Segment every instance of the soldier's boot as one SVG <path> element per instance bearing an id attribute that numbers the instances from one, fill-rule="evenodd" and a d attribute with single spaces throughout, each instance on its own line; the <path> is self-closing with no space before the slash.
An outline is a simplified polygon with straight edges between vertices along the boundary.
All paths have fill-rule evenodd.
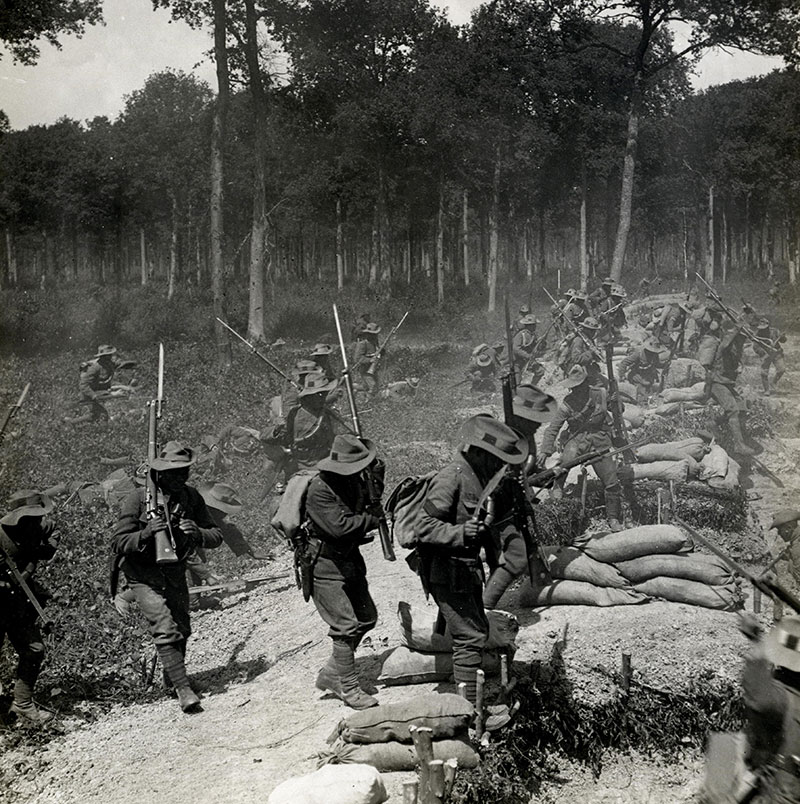
<path id="1" fill-rule="evenodd" d="M 349 707 L 360 710 L 370 708 L 378 705 L 377 699 L 361 690 L 356 672 L 354 651 L 350 640 L 342 639 L 334 639 L 333 646 L 333 656 L 341 687 L 341 700 Z"/>
<path id="2" fill-rule="evenodd" d="M 38 706 L 34 703 L 32 695 L 33 684 L 19 678 L 15 682 L 13 700 L 8 712 L 13 713 L 23 721 L 33 725 L 43 725 L 53 719 L 54 713 Z"/>
<path id="3" fill-rule="evenodd" d="M 330 693 L 341 699 L 343 694 L 342 689 L 341 682 L 338 675 L 335 656 L 332 653 L 327 662 L 319 671 L 316 678 L 315 685 L 317 689 Z"/>
<path id="4" fill-rule="evenodd" d="M 769 396 L 770 392 L 769 373 L 761 371 L 761 378 L 763 390 L 765 395 Z"/>
<path id="5" fill-rule="evenodd" d="M 157 650 L 165 673 L 170 679 L 178 697 L 179 704 L 183 712 L 190 713 L 202 711 L 199 697 L 191 687 L 186 673 L 184 656 L 185 648 L 185 640 L 181 643 L 174 643 L 163 645 L 157 645 Z"/>
<path id="6" fill-rule="evenodd" d="M 750 457 L 754 455 L 755 451 L 747 445 L 744 441 L 741 423 L 740 415 L 738 412 L 729 416 L 728 423 L 733 439 L 734 444 L 733 448 L 734 454 L 744 457 Z"/>
<path id="7" fill-rule="evenodd" d="M 498 566 L 491 574 L 483 591 L 483 604 L 485 609 L 495 609 L 503 595 L 506 590 L 516 577 L 503 566 Z"/>
<path id="8" fill-rule="evenodd" d="M 621 509 L 621 500 L 619 490 L 605 489 L 605 496 L 606 513 L 609 530 L 613 532 L 618 532 L 623 530 L 623 526 L 620 521 Z"/>

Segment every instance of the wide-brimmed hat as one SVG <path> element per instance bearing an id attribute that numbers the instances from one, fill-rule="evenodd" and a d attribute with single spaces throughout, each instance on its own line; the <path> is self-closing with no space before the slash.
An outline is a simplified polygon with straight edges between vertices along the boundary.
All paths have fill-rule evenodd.
<path id="1" fill-rule="evenodd" d="M 793 509 L 783 509 L 774 513 L 769 529 L 777 528 L 782 525 L 797 521 L 800 517 L 800 511 Z"/>
<path id="2" fill-rule="evenodd" d="M 770 329 L 771 325 L 769 319 L 762 319 L 756 323 L 756 331 L 762 331 Z"/>
<path id="3" fill-rule="evenodd" d="M 783 616 L 780 621 L 774 625 L 767 635 L 764 645 L 764 652 L 767 659 L 776 666 L 785 668 L 794 672 L 800 672 L 800 615 Z"/>
<path id="4" fill-rule="evenodd" d="M 328 380 L 327 376 L 321 372 L 314 372 L 306 375 L 303 389 L 299 392 L 298 396 L 303 397 L 318 394 L 327 393 L 333 390 L 337 387 L 337 380 Z"/>
<path id="5" fill-rule="evenodd" d="M 412 376 L 413 377 L 406 377 L 405 380 L 407 384 L 411 387 L 416 389 L 420 383 L 420 378 Z"/>
<path id="6" fill-rule="evenodd" d="M 531 314 L 527 314 L 518 321 L 521 326 L 535 326 L 540 322 L 535 316 Z"/>
<path id="7" fill-rule="evenodd" d="M 563 295 L 570 298 L 574 296 L 576 292 L 573 288 L 568 288 L 564 293 Z"/>
<path id="8" fill-rule="evenodd" d="M 613 285 L 614 281 L 612 277 L 610 276 L 605 276 L 601 281 L 601 285 Z"/>
<path id="9" fill-rule="evenodd" d="M 242 503 L 238 497 L 236 491 L 228 484 L 209 481 L 202 481 L 196 484 L 197 489 L 207 506 L 231 514 L 238 512 L 242 507 Z"/>
<path id="10" fill-rule="evenodd" d="M 576 363 L 567 374 L 564 383 L 567 387 L 576 387 L 585 381 L 588 376 L 587 370 L 582 366 Z"/>
<path id="11" fill-rule="evenodd" d="M 645 350 L 656 354 L 660 353 L 664 347 L 662 345 L 654 336 L 644 342 L 643 347 Z"/>
<path id="12" fill-rule="evenodd" d="M 360 332 L 367 334 L 379 334 L 381 331 L 381 327 L 377 323 L 373 322 L 368 322 L 363 328 Z"/>
<path id="13" fill-rule="evenodd" d="M 98 347 L 95 357 L 99 358 L 103 356 L 112 356 L 116 354 L 117 350 L 113 345 L 103 344 Z"/>
<path id="14" fill-rule="evenodd" d="M 316 467 L 321 471 L 327 471 L 342 475 L 351 475 L 360 472 L 372 463 L 376 455 L 376 446 L 368 439 L 361 439 L 351 434 L 336 435 L 329 456 L 319 461 Z"/>
<path id="15" fill-rule="evenodd" d="M 323 343 L 319 343 L 314 346 L 313 350 L 310 355 L 315 356 L 327 355 L 331 354 L 333 350 L 329 344 Z"/>
<path id="16" fill-rule="evenodd" d="M 319 366 L 315 361 L 303 359 L 296 362 L 292 372 L 298 375 L 308 374 L 314 372 L 319 371 Z"/>
<path id="17" fill-rule="evenodd" d="M 557 411 L 557 402 L 553 397 L 534 385 L 523 384 L 518 386 L 512 401 L 513 413 L 521 418 L 540 423 L 549 422 Z"/>
<path id="18" fill-rule="evenodd" d="M 627 299 L 627 293 L 625 289 L 620 286 L 613 286 L 609 295 L 623 299 Z"/>
<path id="19" fill-rule="evenodd" d="M 581 327 L 592 330 L 597 330 L 601 329 L 599 321 L 595 318 L 590 316 L 583 320 L 580 324 Z"/>
<path id="20" fill-rule="evenodd" d="M 520 307 L 519 310 L 519 314 L 523 316 L 527 315 L 531 312 L 530 307 L 527 303 L 523 303 Z"/>
<path id="21" fill-rule="evenodd" d="M 475 361 L 477 365 L 482 366 L 489 366 L 492 362 L 492 356 L 486 351 L 482 351 L 475 356 Z"/>
<path id="22" fill-rule="evenodd" d="M 459 442 L 465 446 L 474 446 L 482 449 L 499 458 L 504 462 L 514 465 L 524 462 L 529 452 L 527 440 L 502 422 L 490 416 L 478 414 L 465 421 L 461 428 L 459 435 Z"/>
<path id="23" fill-rule="evenodd" d="M 157 457 L 150 461 L 150 469 L 161 472 L 188 467 L 192 465 L 196 460 L 193 449 L 179 441 L 169 441 L 162 449 Z"/>
<path id="24" fill-rule="evenodd" d="M 585 292 L 581 291 L 575 291 L 572 296 L 573 301 L 587 301 L 588 296 Z"/>
<path id="25" fill-rule="evenodd" d="M 53 510 L 53 502 L 47 495 L 39 491 L 26 489 L 16 492 L 9 497 L 7 503 L 8 513 L 0 519 L 0 524 L 12 526 L 17 525 L 20 518 L 27 516 L 44 516 Z"/>

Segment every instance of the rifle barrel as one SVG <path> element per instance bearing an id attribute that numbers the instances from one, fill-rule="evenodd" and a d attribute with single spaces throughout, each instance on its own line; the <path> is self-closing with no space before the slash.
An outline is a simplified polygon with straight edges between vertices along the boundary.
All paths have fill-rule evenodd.
<path id="1" fill-rule="evenodd" d="M 263 354 L 245 338 L 219 317 L 214 317 L 220 323 L 249 348 L 252 354 L 259 358 L 275 372 L 285 380 L 289 381 L 297 390 L 302 390 L 300 385 L 289 377 L 289 376 Z"/>

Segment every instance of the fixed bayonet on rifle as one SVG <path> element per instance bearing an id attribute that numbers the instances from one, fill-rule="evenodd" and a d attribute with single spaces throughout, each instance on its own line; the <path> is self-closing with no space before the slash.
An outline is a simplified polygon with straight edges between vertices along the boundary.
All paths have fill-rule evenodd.
<path id="1" fill-rule="evenodd" d="M 768 352 L 773 354 L 778 350 L 771 345 L 771 341 L 759 337 L 737 317 L 735 313 L 723 302 L 720 296 L 716 293 L 711 285 L 696 271 L 695 274 L 707 288 L 708 293 L 714 301 L 716 301 L 720 308 L 737 327 L 739 327 L 749 340 L 765 349 Z"/>
<path id="2" fill-rule="evenodd" d="M 209 595 L 220 595 L 235 594 L 249 591 L 257 586 L 278 580 L 290 580 L 292 576 L 288 573 L 283 573 L 278 575 L 260 576 L 254 578 L 248 579 L 235 580 L 227 583 L 211 585 L 188 587 L 189 594 L 198 596 Z"/>
<path id="3" fill-rule="evenodd" d="M 251 352 L 285 380 L 289 382 L 298 390 L 302 390 L 301 386 L 290 377 L 275 364 L 265 356 L 245 338 L 221 319 L 216 316 L 216 320 L 220 323 L 237 338 L 246 345 Z"/>
<path id="4" fill-rule="evenodd" d="M 800 601 L 793 595 L 774 580 L 761 576 L 757 576 L 747 570 L 732 558 L 728 554 L 681 519 L 673 515 L 672 523 L 678 525 L 688 532 L 693 539 L 703 545 L 718 557 L 735 572 L 752 583 L 754 587 L 772 599 L 785 603 L 800 615 Z"/>
<path id="5" fill-rule="evenodd" d="M 347 354 L 337 308 L 334 303 L 333 309 L 341 353 L 343 366 L 342 375 L 344 379 L 351 415 L 354 432 L 359 439 L 363 438 L 356 402 L 351 373 L 348 364 Z M 368 467 L 364 474 L 371 505 L 379 511 L 379 534 L 384 558 L 388 561 L 395 561 L 396 557 L 392 543 L 385 514 L 383 510 L 372 473 Z"/>
<path id="6" fill-rule="evenodd" d="M 52 623 L 47 617 L 42 607 L 31 588 L 22 574 L 14 561 L 0 543 L 0 557 L 7 567 L 14 581 L 24 594 L 36 612 L 42 624 L 42 629 L 45 634 L 49 633 L 52 629 Z"/>
<path id="7" fill-rule="evenodd" d="M 602 360 L 602 356 L 596 344 L 589 340 L 587 336 L 581 331 L 579 326 L 568 316 L 564 310 L 560 310 L 559 314 L 572 330 L 584 343 L 590 351 L 598 360 Z M 557 300 L 543 287 L 544 292 L 557 308 L 558 307 Z"/>
<path id="8" fill-rule="evenodd" d="M 3 421 L 2 426 L 0 426 L 0 443 L 11 420 L 16 416 L 24 402 L 28 393 L 31 384 L 27 382 L 16 403 L 10 406 Z"/>
<path id="9" fill-rule="evenodd" d="M 374 360 L 376 361 L 380 359 L 387 345 L 402 325 L 407 317 L 410 311 L 406 311 L 397 324 L 393 327 L 384 340 L 379 346 L 375 354 Z"/>

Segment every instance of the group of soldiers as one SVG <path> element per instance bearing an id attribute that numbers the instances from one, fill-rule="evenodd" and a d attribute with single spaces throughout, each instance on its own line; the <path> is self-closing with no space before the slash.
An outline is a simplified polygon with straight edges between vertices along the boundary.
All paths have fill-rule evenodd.
<path id="1" fill-rule="evenodd" d="M 439 609 L 439 622 L 452 636 L 454 677 L 472 703 L 478 700 L 478 673 L 489 631 L 486 609 L 495 608 L 512 582 L 529 568 L 529 549 L 515 516 L 516 492 L 540 475 L 559 444 L 562 465 L 581 454 L 615 447 L 609 416 L 612 392 L 595 359 L 562 366 L 569 391 L 561 404 L 531 381 L 537 357 L 536 319 L 524 307 L 514 327 L 512 361 L 506 354 L 506 373 L 520 376 L 504 421 L 483 413 L 469 418 L 460 426 L 454 459 L 430 478 L 419 513 L 415 547 L 409 562 Z M 316 687 L 340 698 L 351 709 L 377 706 L 378 700 L 362 688 L 354 657 L 362 638 L 377 624 L 378 610 L 370 594 L 362 548 L 385 518 L 380 502 L 386 468 L 374 443 L 351 432 L 332 407 L 331 396 L 339 391 L 340 374 L 330 365 L 331 347 L 318 343 L 306 364 L 296 366 L 292 386 L 285 388 L 286 416 L 262 439 L 267 446 L 281 447 L 281 468 L 288 479 L 302 469 L 313 469 L 303 507 L 303 555 L 311 580 L 309 593 L 331 639 L 331 655 L 316 677 Z M 186 573 L 202 550 L 218 547 L 225 539 L 226 517 L 242 507 L 232 488 L 220 483 L 188 483 L 198 454 L 186 443 L 170 440 L 147 465 L 148 480 L 124 500 L 112 542 L 118 570 L 125 576 L 124 602 L 135 605 L 146 619 L 164 671 L 164 682 L 187 714 L 201 710 L 201 700 L 186 674 L 186 652 L 191 630 Z M 19 657 L 11 712 L 32 723 L 45 723 L 53 714 L 33 701 L 33 690 L 45 654 L 39 616 L 17 578 L 18 573 L 40 606 L 48 595 L 32 578 L 38 563 L 53 558 L 59 541 L 49 518 L 54 503 L 42 492 L 27 489 L 12 496 L 0 525 L 0 633 L 7 634 Z M 778 730 L 772 733 L 774 777 L 792 793 L 785 801 L 799 801 L 795 756 L 800 755 L 800 617 L 783 617 L 765 640 L 753 666 L 770 666 L 754 692 L 744 685 L 754 724 L 765 711 Z M 698 323 L 698 341 L 710 396 L 739 417 L 738 397 L 733 389 L 746 324 L 727 324 L 712 303 L 701 309 L 680 305 L 662 312 L 640 354 L 626 364 L 626 377 L 648 379 L 647 365 L 656 359 L 655 344 L 683 335 L 689 315 Z M 587 331 L 619 332 L 618 301 L 625 291 L 605 282 L 599 293 L 561 303 L 553 328 L 568 320 Z M 604 486 L 609 530 L 621 529 L 620 470 L 609 454 L 593 464 Z M 380 327 L 365 319 L 356 324 L 354 366 L 367 362 L 375 379 Z M 112 347 L 101 347 L 83 385 L 93 391 L 110 386 Z M 779 512 L 773 523 L 794 562 L 800 511 Z M 487 727 L 499 727 L 511 718 L 507 705 L 489 707 Z M 175 555 L 163 562 L 157 540 L 168 532 Z M 586 304 L 604 307 L 611 317 L 600 325 Z M 362 391 L 373 395 L 379 386 L 363 380 Z M 534 435 L 545 424 L 546 428 L 538 453 Z M 555 491 L 564 476 L 554 472 Z M 155 487 L 157 507 L 148 496 Z"/>

